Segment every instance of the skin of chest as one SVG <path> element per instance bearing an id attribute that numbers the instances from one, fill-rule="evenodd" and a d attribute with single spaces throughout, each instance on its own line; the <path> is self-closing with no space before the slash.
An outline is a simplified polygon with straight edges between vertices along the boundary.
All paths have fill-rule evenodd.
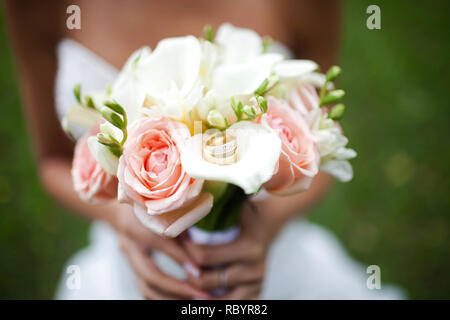
<path id="1" fill-rule="evenodd" d="M 64 36 L 72 38 L 84 45 L 119 69 L 132 52 L 138 48 L 147 45 L 154 48 L 159 40 L 168 37 L 190 35 L 201 36 L 205 24 L 211 24 L 216 30 L 223 22 L 229 22 L 238 26 L 250 28 L 255 30 L 262 35 L 268 35 L 281 41 L 289 34 L 279 14 L 279 5 L 273 1 L 250 0 L 208 1 L 201 0 L 189 1 L 159 1 L 121 0 L 112 2 L 104 0 L 88 1 L 83 0 L 78 3 L 81 10 L 81 30 L 64 30 Z"/>

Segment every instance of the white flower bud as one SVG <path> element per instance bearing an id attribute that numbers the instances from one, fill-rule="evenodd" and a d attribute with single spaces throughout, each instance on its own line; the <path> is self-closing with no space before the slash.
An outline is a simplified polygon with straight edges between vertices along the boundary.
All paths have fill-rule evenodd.
<path id="1" fill-rule="evenodd" d="M 219 111 L 214 109 L 209 111 L 207 118 L 208 123 L 213 126 L 221 129 L 226 127 L 226 123 L 225 118 Z"/>

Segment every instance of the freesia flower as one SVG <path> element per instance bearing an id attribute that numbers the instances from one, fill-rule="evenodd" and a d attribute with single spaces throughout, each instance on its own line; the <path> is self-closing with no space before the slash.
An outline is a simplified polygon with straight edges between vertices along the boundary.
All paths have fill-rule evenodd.
<path id="1" fill-rule="evenodd" d="M 327 115 L 320 112 L 321 110 L 313 111 L 312 119 L 313 117 L 312 131 L 319 149 L 321 157 L 321 163 L 320 170 L 328 173 L 343 182 L 349 182 L 353 177 L 353 170 L 351 165 L 348 160 L 356 157 L 357 153 L 352 149 L 346 147 L 348 140 L 343 134 L 341 127 L 335 123 L 332 119 L 327 118 Z"/>
<path id="2" fill-rule="evenodd" d="M 96 136 L 90 136 L 87 140 L 89 150 L 90 150 L 91 154 L 95 159 L 101 168 L 111 175 L 116 175 L 118 167 L 119 159 L 113 154 L 111 152 L 107 147 L 99 142 Z"/>
<path id="3" fill-rule="evenodd" d="M 71 173 L 75 190 L 84 201 L 95 201 L 112 199 L 116 197 L 117 191 L 117 178 L 114 176 L 104 171 L 93 156 L 88 146 L 88 141 L 89 137 L 94 137 L 99 132 L 98 125 L 87 134 L 78 140 L 75 149 Z"/>
<path id="4" fill-rule="evenodd" d="M 273 194 L 286 195 L 297 193 L 308 189 L 319 168 L 320 158 L 313 136 L 304 118 L 296 111 L 291 108 L 284 100 L 280 100 L 270 96 L 267 98 L 268 104 L 268 111 L 258 121 L 278 135 L 282 142 L 282 149 L 278 164 L 278 171 L 271 180 L 264 185 L 265 189 Z"/>
<path id="5" fill-rule="evenodd" d="M 211 129 L 204 133 L 196 134 L 188 140 L 181 154 L 181 160 L 183 167 L 190 176 L 199 179 L 227 182 L 239 186 L 248 194 L 255 193 L 260 188 L 262 184 L 270 179 L 275 171 L 281 148 L 281 142 L 277 135 L 258 124 L 245 121 L 235 123 L 223 132 Z"/>
<path id="6" fill-rule="evenodd" d="M 69 133 L 72 136 L 77 139 L 80 138 L 87 133 L 100 122 L 102 118 L 101 115 L 97 109 L 84 106 L 79 103 L 77 103 L 70 107 L 67 112 L 62 119 L 62 126 L 65 132 Z M 93 91 L 88 94 L 95 106 L 101 106 L 103 102 L 106 98 L 106 93 L 103 91 Z"/>
<path id="7" fill-rule="evenodd" d="M 336 122 L 328 118 L 325 109 L 319 107 L 319 97 L 315 88 L 310 85 L 302 85 L 294 88 L 289 92 L 287 97 L 290 104 L 293 108 L 302 114 L 307 121 L 318 148 L 321 159 L 320 170 L 329 173 L 341 181 L 346 182 L 351 180 L 353 176 L 352 165 L 347 161 L 352 158 L 356 157 L 356 153 L 353 149 L 345 148 L 349 140 L 343 135 L 342 130 Z"/>
<path id="8" fill-rule="evenodd" d="M 171 120 L 165 117 L 147 117 L 136 120 L 128 129 L 128 138 L 124 145 L 123 153 L 119 161 L 118 175 L 119 183 L 119 192 L 118 197 L 120 201 L 133 204 L 137 216 L 145 226 L 159 234 L 174 237 L 206 215 L 211 209 L 213 200 L 211 195 L 207 193 L 201 193 L 203 180 L 195 179 L 189 176 L 180 160 L 180 149 L 190 137 L 189 129 L 182 123 Z"/>

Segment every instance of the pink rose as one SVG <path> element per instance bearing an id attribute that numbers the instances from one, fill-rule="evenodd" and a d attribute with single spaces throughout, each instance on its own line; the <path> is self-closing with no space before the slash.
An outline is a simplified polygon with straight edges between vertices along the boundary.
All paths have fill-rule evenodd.
<path id="1" fill-rule="evenodd" d="M 317 147 L 308 125 L 303 117 L 297 111 L 292 109 L 286 101 L 277 99 L 273 97 L 267 97 L 268 109 L 267 113 L 260 117 L 259 122 L 275 131 L 278 135 L 282 142 L 282 149 L 278 164 L 278 170 L 271 179 L 264 186 L 268 192 L 283 195 L 287 195 L 297 193 L 308 189 L 315 175 L 318 173 L 320 158 Z"/>
<path id="2" fill-rule="evenodd" d="M 97 125 L 87 134 L 78 140 L 75 148 L 72 168 L 71 172 L 75 191 L 79 194 L 80 198 L 86 201 L 91 201 L 106 200 L 115 198 L 117 194 L 117 179 L 116 177 L 105 172 L 100 166 L 90 152 L 87 141 L 90 136 L 95 136 L 99 131 L 99 126 Z"/>
<path id="3" fill-rule="evenodd" d="M 146 117 L 136 121 L 128 128 L 128 137 L 124 145 L 123 153 L 119 160 L 118 172 L 119 186 L 119 200 L 133 204 L 137 216 L 145 226 L 157 233 L 172 237 L 174 237 L 199 220 L 209 212 L 212 206 L 213 198 L 210 193 L 201 193 L 203 181 L 194 179 L 187 175 L 181 164 L 180 157 L 180 149 L 190 137 L 190 132 L 185 124 L 162 117 Z"/>

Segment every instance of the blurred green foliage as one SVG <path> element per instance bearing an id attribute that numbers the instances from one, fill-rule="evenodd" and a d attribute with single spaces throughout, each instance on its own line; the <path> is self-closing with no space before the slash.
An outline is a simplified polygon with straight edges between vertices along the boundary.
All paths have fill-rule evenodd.
<path id="1" fill-rule="evenodd" d="M 450 154 L 448 129 L 450 96 L 448 87 L 450 42 L 448 38 L 450 5 L 448 1 L 353 1 L 345 2 L 341 55 L 343 71 L 340 86 L 348 92 L 344 100 L 347 110 L 342 123 L 353 147 L 360 153 L 353 162 L 355 177 L 351 183 L 343 184 L 336 183 L 328 196 L 311 214 L 310 219 L 326 226 L 338 235 L 353 257 L 368 265 L 377 263 L 381 268 L 383 281 L 393 282 L 405 287 L 411 298 L 450 298 L 450 199 L 449 172 Z M 87 244 L 87 224 L 59 207 L 44 192 L 39 182 L 23 115 L 12 57 L 5 32 L 4 18 L 0 9 L 0 148 L 0 298 L 51 298 L 65 262 L 76 250 Z M 371 4 L 378 4 L 381 8 L 382 30 L 367 30 L 366 25 L 366 7 Z"/>
<path id="2" fill-rule="evenodd" d="M 17 78 L 5 29 L 2 7 L 0 2 L 0 109 L 2 113 L 0 119 L 0 298 L 41 299 L 52 298 L 65 261 L 78 249 L 87 244 L 87 223 L 63 210 L 50 199 L 41 186 L 38 177 L 21 104 Z"/>
<path id="3" fill-rule="evenodd" d="M 342 124 L 351 145 L 358 153 L 358 157 L 352 161 L 355 174 L 354 180 L 347 184 L 336 183 L 329 196 L 311 215 L 311 219 L 325 225 L 335 232 L 354 256 L 367 265 L 373 264 L 380 265 L 383 281 L 391 281 L 404 286 L 412 298 L 450 298 L 450 182 L 449 105 L 450 39 L 448 35 L 450 24 L 448 16 L 450 10 L 449 1 L 347 1 L 345 6 L 341 58 L 343 72 L 340 85 L 347 93 L 344 102 L 347 107 Z M 381 9 L 381 30 L 368 30 L 365 23 L 368 16 L 365 11 L 369 4 L 378 4 Z"/>

